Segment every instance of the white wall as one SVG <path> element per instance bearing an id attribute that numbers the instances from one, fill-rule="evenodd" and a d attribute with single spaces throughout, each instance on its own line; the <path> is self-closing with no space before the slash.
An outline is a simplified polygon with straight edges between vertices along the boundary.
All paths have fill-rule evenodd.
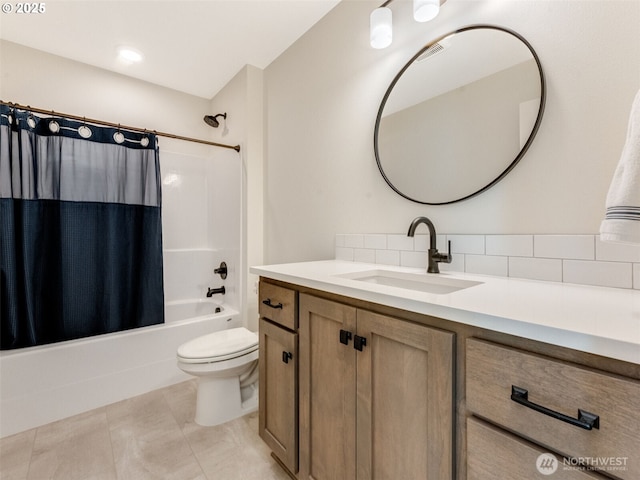
<path id="1" fill-rule="evenodd" d="M 390 5 L 394 16 L 394 44 L 385 50 L 373 50 L 368 43 L 369 14 L 381 2 L 344 0 L 265 70 L 267 117 L 267 139 L 265 215 L 266 262 L 271 263 L 333 258 L 335 233 L 404 233 L 413 217 L 426 214 L 434 221 L 439 233 L 520 234 L 595 234 L 603 217 L 605 197 L 624 142 L 631 103 L 640 83 L 640 2 L 608 0 L 522 0 L 516 1 L 490 0 L 476 1 L 448 0 L 435 20 L 421 25 L 412 19 L 410 1 L 397 0 Z M 468 201 L 448 206 L 424 206 L 404 200 L 388 187 L 377 170 L 373 149 L 373 129 L 378 106 L 387 87 L 399 69 L 422 46 L 438 36 L 466 25 L 485 22 L 513 29 L 525 37 L 537 51 L 546 74 L 548 94 L 545 114 L 539 133 L 527 155 L 509 175 L 489 191 Z M 459 174 L 442 165 L 442 173 Z"/>

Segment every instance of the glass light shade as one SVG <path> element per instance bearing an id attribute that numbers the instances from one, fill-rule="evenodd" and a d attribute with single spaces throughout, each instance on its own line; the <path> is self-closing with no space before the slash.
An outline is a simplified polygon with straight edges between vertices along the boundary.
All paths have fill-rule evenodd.
<path id="1" fill-rule="evenodd" d="M 370 41 L 372 48 L 381 49 L 388 47 L 392 42 L 392 12 L 390 8 L 382 7 L 374 10 L 370 16 Z"/>
<path id="2" fill-rule="evenodd" d="M 440 0 L 414 0 L 413 3 L 414 19 L 419 22 L 425 22 L 431 20 L 437 16 L 439 12 L 440 8 Z"/>

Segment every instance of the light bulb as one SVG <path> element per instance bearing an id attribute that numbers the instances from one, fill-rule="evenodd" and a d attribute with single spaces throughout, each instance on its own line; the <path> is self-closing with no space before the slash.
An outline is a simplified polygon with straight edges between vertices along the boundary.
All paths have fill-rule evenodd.
<path id="1" fill-rule="evenodd" d="M 439 12 L 440 6 L 440 0 L 414 0 L 413 3 L 414 19 L 419 22 L 425 22 L 431 20 L 437 16 Z"/>
<path id="2" fill-rule="evenodd" d="M 390 8 L 384 7 L 373 10 L 370 17 L 370 43 L 373 48 L 380 49 L 388 47 L 392 42 L 392 12 Z"/>
<path id="3" fill-rule="evenodd" d="M 143 60 L 143 56 L 141 52 L 131 47 L 122 46 L 118 50 L 118 57 L 122 63 L 129 64 L 137 63 Z"/>

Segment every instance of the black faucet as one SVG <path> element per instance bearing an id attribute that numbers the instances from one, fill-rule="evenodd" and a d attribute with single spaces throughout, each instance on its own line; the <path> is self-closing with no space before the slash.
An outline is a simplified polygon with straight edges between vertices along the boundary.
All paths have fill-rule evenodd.
<path id="1" fill-rule="evenodd" d="M 415 231 L 418 225 L 422 223 L 426 224 L 429 230 L 430 238 L 430 246 L 428 252 L 428 264 L 427 273 L 440 273 L 438 263 L 440 262 L 451 263 L 452 259 L 451 252 L 451 241 L 448 241 L 448 253 L 446 254 L 439 253 L 436 247 L 436 231 L 432 222 L 426 217 L 416 217 L 411 223 L 407 235 L 410 237 L 414 237 Z"/>
<path id="2" fill-rule="evenodd" d="M 210 298 L 211 297 L 215 294 L 225 294 L 225 288 L 223 285 L 222 287 L 216 288 L 208 288 L 208 290 L 206 296 L 206 297 Z"/>

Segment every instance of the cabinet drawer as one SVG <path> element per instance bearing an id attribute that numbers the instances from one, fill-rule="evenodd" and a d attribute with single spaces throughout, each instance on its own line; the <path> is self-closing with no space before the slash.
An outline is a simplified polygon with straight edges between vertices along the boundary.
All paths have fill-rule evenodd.
<path id="1" fill-rule="evenodd" d="M 467 480 L 493 480 L 497 478 L 502 478 L 512 480 L 542 480 L 548 478 L 567 480 L 605 480 L 602 476 L 571 465 L 565 465 L 562 458 L 555 456 L 537 446 L 470 416 L 467 420 Z"/>
<path id="2" fill-rule="evenodd" d="M 640 479 L 640 417 L 639 413 L 640 382 L 610 375 L 552 359 L 474 339 L 468 339 L 466 349 L 467 365 L 466 398 L 468 410 L 547 448 L 595 465 L 610 475 L 625 479 Z M 536 405 L 576 420 L 580 410 L 599 416 L 599 426 L 590 430 L 585 429 L 536 410 Z M 525 406 L 511 399 L 514 386 L 528 391 L 527 400 L 530 404 Z"/>
<path id="3" fill-rule="evenodd" d="M 298 329 L 298 319 L 297 292 L 293 290 L 264 282 L 260 282 L 259 305 L 259 312 L 260 316 L 293 330 Z"/>

